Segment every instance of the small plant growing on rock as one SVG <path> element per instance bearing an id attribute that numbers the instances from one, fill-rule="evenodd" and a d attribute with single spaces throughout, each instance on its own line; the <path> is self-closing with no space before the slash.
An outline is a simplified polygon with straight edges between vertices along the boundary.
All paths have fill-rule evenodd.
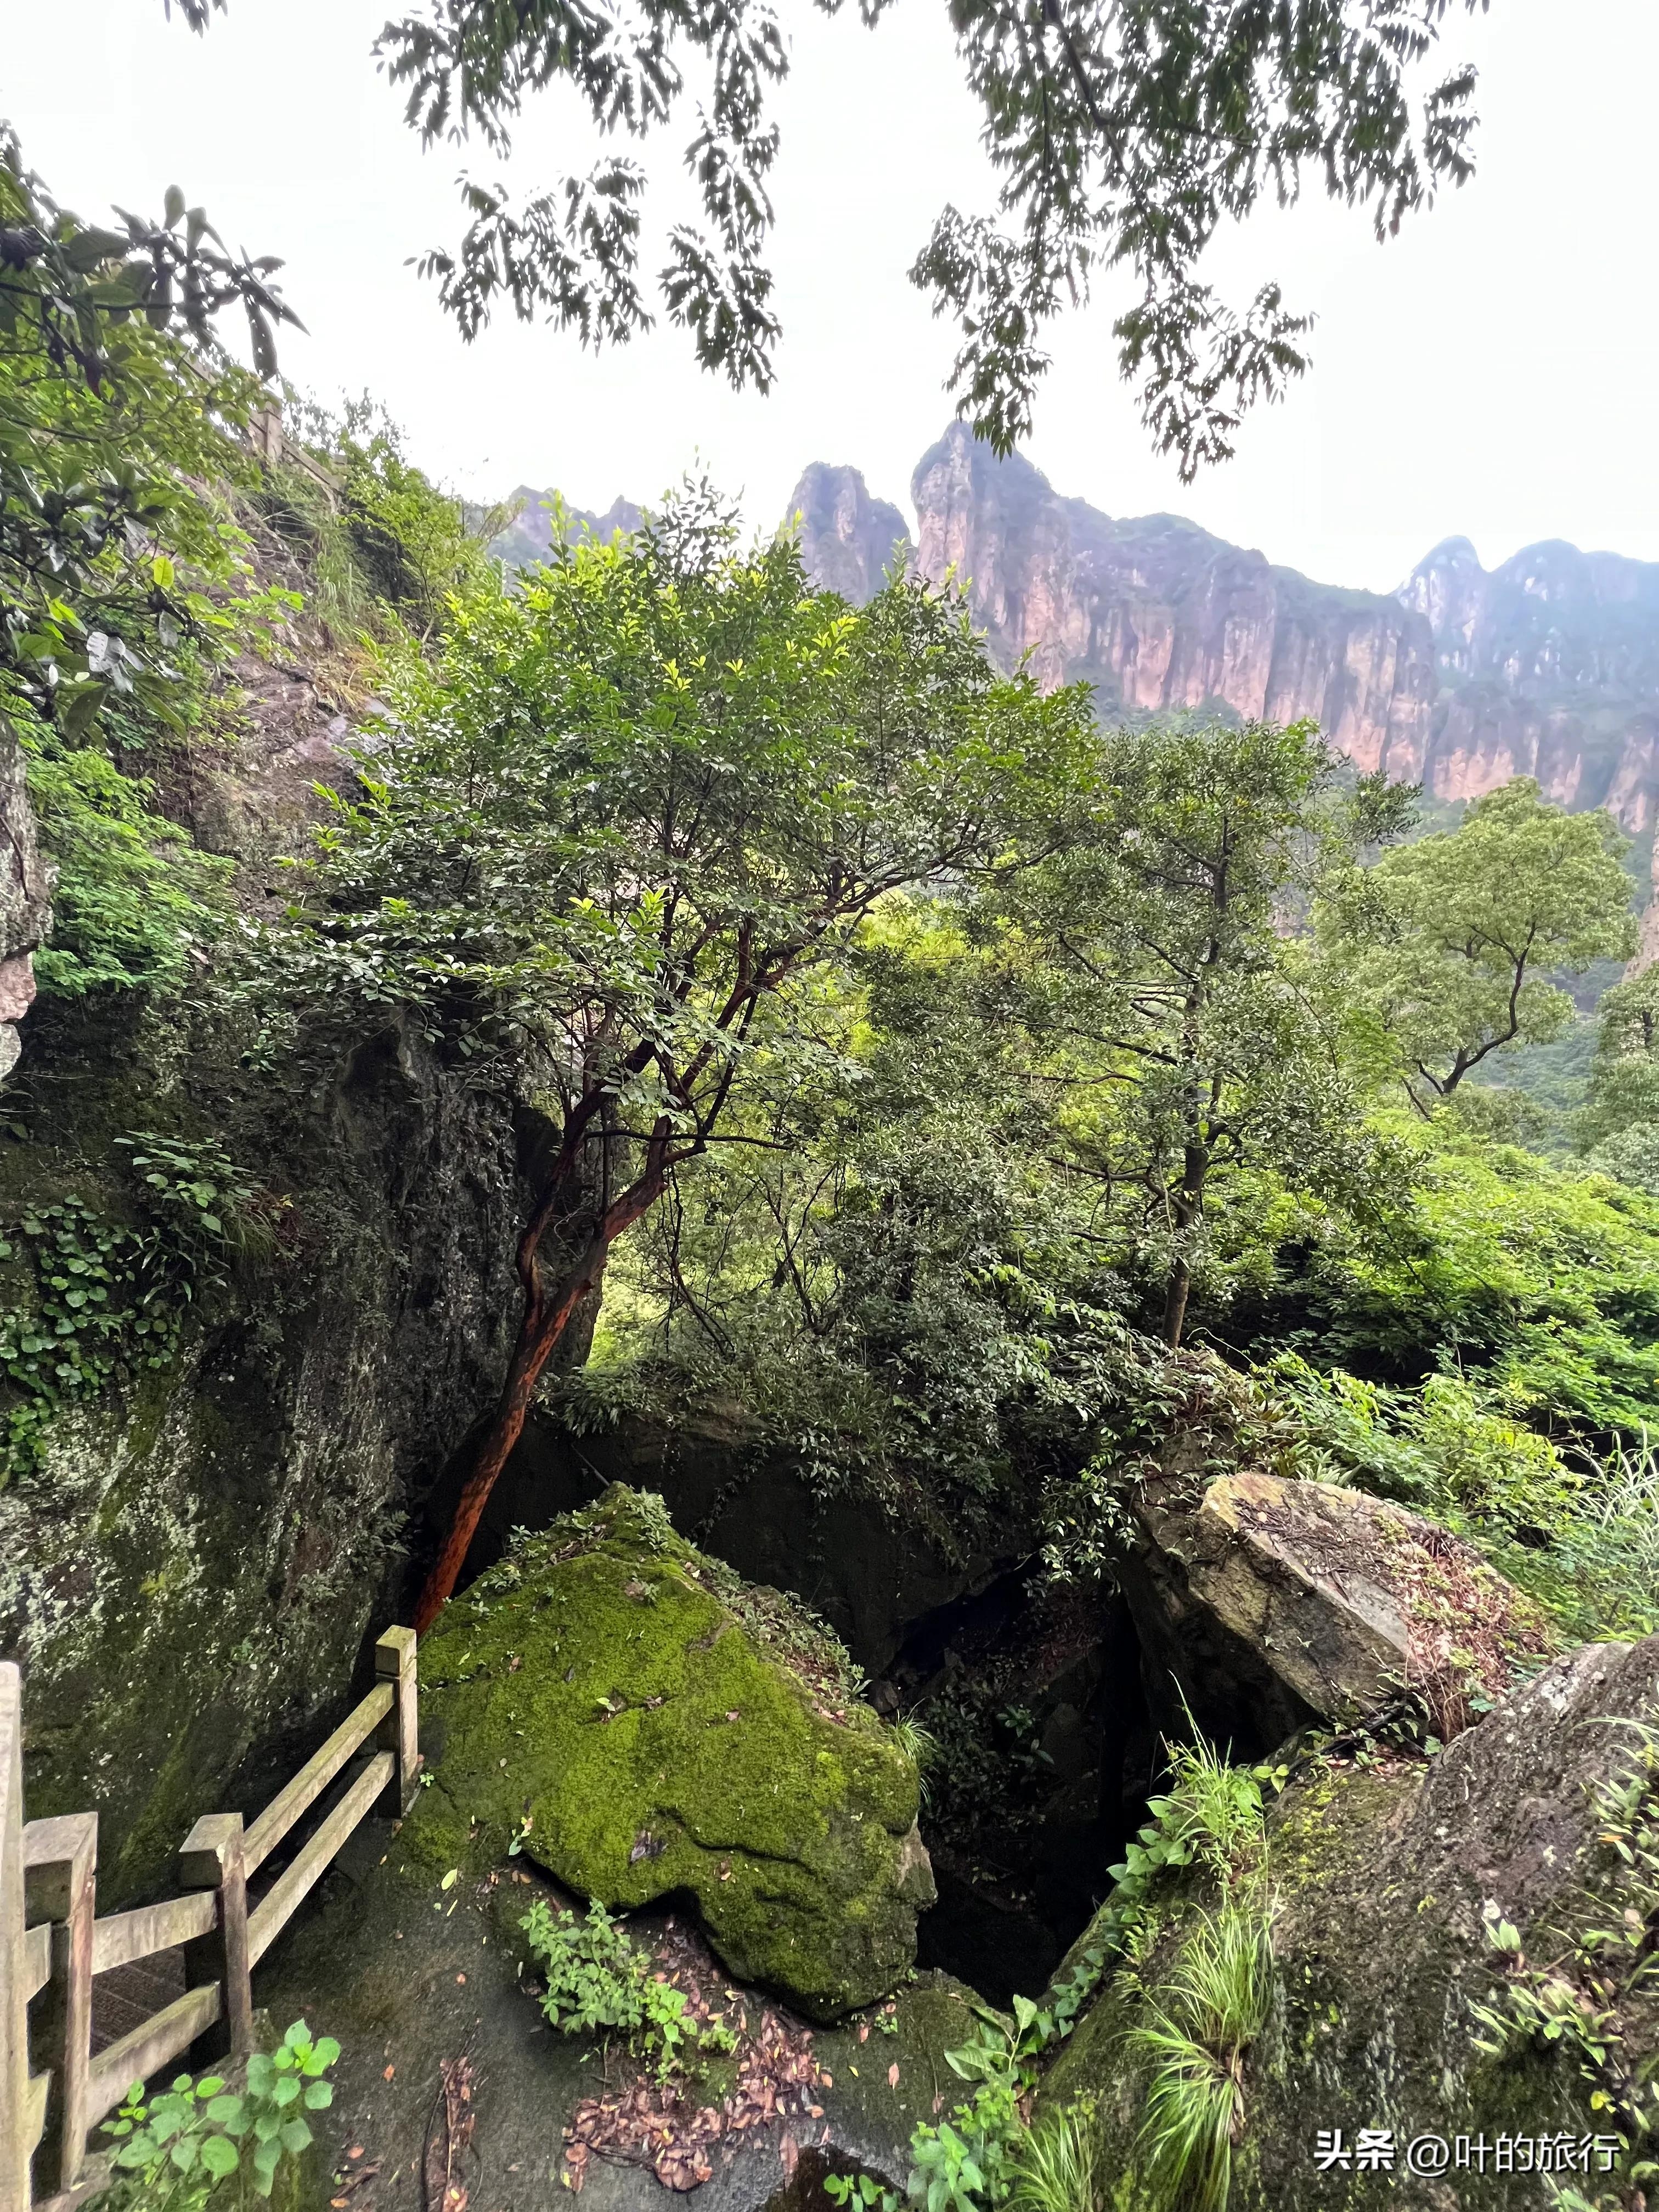
<path id="1" fill-rule="evenodd" d="M 1594 1785 L 1589 1793 L 1599 1856 L 1582 1891 L 1579 1922 L 1547 1960 L 1528 1957 L 1519 1930 L 1490 1899 L 1482 1912 L 1487 1943 L 1506 1962 L 1508 1979 L 1492 2003 L 1475 2006 L 1475 2048 L 1499 2063 L 1533 2046 L 1559 2049 L 1589 2087 L 1591 2112 L 1609 2116 L 1637 2139 L 1659 2136 L 1659 2085 L 1653 2081 L 1653 2063 L 1628 2048 L 1630 2002 L 1653 1977 L 1653 1930 L 1659 1919 L 1659 1725 L 1627 1717 L 1608 1723 L 1632 1731 L 1636 1741 L 1611 1776 Z M 1640 2178 L 1655 2179 L 1659 2168 L 1650 2168 Z"/>
<path id="2" fill-rule="evenodd" d="M 665 2080 L 678 2063 L 684 2044 L 702 2041 L 718 2050 L 734 2047 L 706 2030 L 701 2039 L 682 1990 L 653 1975 L 648 1958 L 638 1952 L 599 1899 L 591 1901 L 585 1918 L 552 1910 L 545 1899 L 538 1899 L 520 1923 L 545 1980 L 540 2002 L 549 2021 L 566 2033 L 613 2033 L 625 2038 L 650 2059 L 659 2081 Z"/>
<path id="3" fill-rule="evenodd" d="M 169 2090 L 146 2100 L 143 2083 L 134 2083 L 116 2118 L 105 2125 L 114 2142 L 115 2182 L 107 2202 L 114 2212 L 198 2212 L 211 2200 L 244 2206 L 250 2192 L 268 2198 L 283 2160 L 303 2153 L 313 2139 L 304 2113 L 330 2106 L 334 2091 L 325 2075 L 340 2054 L 332 2037 L 313 2040 L 304 2021 L 292 2024 L 275 2053 L 255 2053 L 248 2059 L 245 2087 L 237 2092 L 221 2076 L 178 2076 Z"/>
<path id="4" fill-rule="evenodd" d="M 1091 2109 L 1079 2105 L 1043 2115 L 1018 2144 L 1010 2164 L 1013 2180 L 1009 2198 L 1010 2212 L 1097 2212 L 1103 2197 L 1098 2139 Z"/>
<path id="5" fill-rule="evenodd" d="M 1273 1993 L 1272 1911 L 1257 1892 L 1224 1901 L 1214 1915 L 1206 1915 L 1186 1943 L 1168 1982 L 1153 1994 L 1149 2018 L 1127 2032 L 1129 2047 L 1153 2064 L 1139 2142 L 1146 2176 L 1157 2203 L 1188 2205 L 1193 2212 L 1224 2212 L 1231 2187 L 1232 2148 L 1244 2130 L 1243 2061 L 1266 2021 Z"/>

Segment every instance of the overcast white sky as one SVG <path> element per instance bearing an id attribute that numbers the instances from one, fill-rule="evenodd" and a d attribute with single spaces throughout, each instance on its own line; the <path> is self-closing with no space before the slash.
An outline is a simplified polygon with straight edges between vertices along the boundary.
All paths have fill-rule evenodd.
<path id="1" fill-rule="evenodd" d="M 0 106 L 58 198 L 91 217 L 112 201 L 156 210 L 169 182 L 205 204 L 230 243 L 285 257 L 284 283 L 310 336 L 284 335 L 284 371 L 325 398 L 369 388 L 406 428 L 415 458 L 472 495 L 553 484 L 584 507 L 655 495 L 698 456 L 761 523 L 775 520 L 809 459 L 852 462 L 908 513 L 909 472 L 950 416 L 943 390 L 953 341 L 903 275 L 944 200 L 988 209 L 991 190 L 939 0 L 901 0 L 875 33 L 790 1 L 795 72 L 783 91 L 775 263 L 786 338 L 772 394 L 738 398 L 696 368 L 685 336 L 665 326 L 624 352 L 585 356 L 570 337 L 502 321 L 466 347 L 407 262 L 460 232 L 452 181 L 463 157 L 447 146 L 423 155 L 368 53 L 388 0 L 235 0 L 204 40 L 165 21 L 161 0 L 0 0 Z M 1481 64 L 1480 174 L 1381 248 L 1362 219 L 1319 204 L 1262 221 L 1218 257 L 1218 275 L 1242 301 L 1269 273 L 1318 316 L 1315 368 L 1284 404 L 1248 424 L 1236 460 L 1186 489 L 1152 453 L 1113 370 L 1108 298 L 1061 325 L 1030 453 L 1058 488 L 1121 516 L 1168 507 L 1326 580 L 1390 589 L 1440 537 L 1468 534 L 1490 567 L 1529 540 L 1554 536 L 1659 560 L 1659 445 L 1653 430 L 1659 295 L 1654 284 L 1655 169 L 1652 88 L 1659 76 L 1659 9 L 1643 0 L 1495 0 L 1486 21 L 1451 16 L 1446 51 Z M 521 130 L 510 178 L 521 189 L 592 159 L 573 109 L 545 101 Z M 647 165 L 678 195 L 678 137 L 647 144 Z"/>

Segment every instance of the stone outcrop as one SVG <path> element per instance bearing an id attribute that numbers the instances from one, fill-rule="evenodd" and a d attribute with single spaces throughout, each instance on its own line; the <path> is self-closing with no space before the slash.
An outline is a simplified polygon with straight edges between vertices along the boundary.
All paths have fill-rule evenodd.
<path id="1" fill-rule="evenodd" d="M 491 555 L 514 567 L 525 567 L 546 559 L 551 549 L 557 512 L 562 505 L 564 541 L 572 543 L 586 531 L 604 544 L 617 532 L 631 533 L 639 528 L 642 517 L 640 506 L 620 495 L 603 514 L 564 503 L 556 489 L 541 490 L 520 485 L 506 503 L 517 511 L 505 530 L 490 544 Z"/>
<path id="2" fill-rule="evenodd" d="M 436 1862 L 488 1866 L 517 1846 L 570 1889 L 615 1909 L 689 1893 L 715 1948 L 732 1973 L 779 1990 L 814 2019 L 832 2018 L 887 1994 L 915 1960 L 917 1911 L 933 1902 L 935 1885 L 916 1826 L 920 1777 L 897 1738 L 861 1700 L 844 1652 L 821 1626 L 777 1593 L 752 1586 L 676 1535 L 660 1499 L 614 1486 L 596 1505 L 522 1541 L 442 1614 L 421 1653 L 438 1756 L 410 1839 Z"/>
<path id="3" fill-rule="evenodd" d="M 1244 1472 L 1217 1479 L 1198 1495 L 1189 1476 L 1156 1475 L 1133 1491 L 1130 1509 L 1139 1533 L 1119 1578 L 1137 1626 L 1152 1711 L 1178 1735 L 1188 1712 L 1213 1737 L 1263 1751 L 1308 1722 L 1352 1722 L 1411 1693 L 1445 1737 L 1467 1723 L 1472 1698 L 1493 1696 L 1505 1686 L 1514 1659 L 1547 1648 L 1538 1610 L 1461 1538 L 1395 1504 L 1353 1490 Z"/>
<path id="4" fill-rule="evenodd" d="M 1119 520 L 1060 494 L 1021 456 L 1000 460 L 957 422 L 923 458 L 912 479 L 918 571 L 937 584 L 953 575 L 1005 664 L 1024 657 L 1045 686 L 1079 678 L 1094 683 L 1107 710 L 1225 709 L 1282 722 L 1312 718 L 1362 769 L 1423 784 L 1433 798 L 1452 803 L 1479 796 L 1519 774 L 1536 776 L 1548 799 L 1575 811 L 1604 805 L 1632 837 L 1650 838 L 1659 811 L 1659 567 L 1551 542 L 1528 548 L 1488 574 L 1465 538 L 1435 547 L 1394 597 L 1317 583 L 1170 514 Z M 860 601 L 876 586 L 886 555 L 872 559 L 865 511 L 883 514 L 878 538 L 902 524 L 849 469 L 811 468 L 796 492 L 809 568 L 819 580 Z"/>
<path id="5" fill-rule="evenodd" d="M 1255 2044 L 1237 2059 L 1242 2124 L 1232 2147 L 1232 2212 L 1352 2212 L 1386 2203 L 1415 2212 L 1515 2212 L 1560 2202 L 1548 2174 L 1591 2203 L 1639 2204 L 1641 2147 L 1625 2100 L 1650 2100 L 1642 2084 L 1659 2045 L 1659 1985 L 1644 1966 L 1651 1944 L 1651 1854 L 1659 1818 L 1659 1765 L 1651 1728 L 1659 1713 L 1659 1637 L 1638 1644 L 1589 1644 L 1558 1659 L 1431 1760 L 1392 1756 L 1304 1766 L 1269 1813 L 1257 1906 L 1272 1900 L 1273 1996 Z M 1158 2005 L 1187 1946 L 1223 1905 L 1217 1893 L 1177 1877 L 1152 1893 L 1152 1925 L 1130 1971 L 1112 1977 L 1046 2079 L 1037 2111 L 1083 2105 L 1101 2149 L 1104 2203 L 1141 2203 L 1133 2177 L 1146 2161 L 1147 2047 L 1133 2038 Z M 1393 2165 L 1354 2158 L 1362 2127 L 1388 2136 Z M 1316 2130 L 1340 2131 L 1349 2156 L 1319 2167 L 1313 2154 Z M 1599 2136 L 1617 2166 L 1613 2182 L 1593 2146 Z M 1540 2137 L 1553 2147 L 1547 2171 L 1536 2163 Z M 1504 2135 L 1525 2154 L 1495 2152 Z"/>
<path id="6" fill-rule="evenodd" d="M 15 1065 L 22 1048 L 18 1027 L 36 995 L 32 959 L 50 923 L 50 872 L 39 850 L 33 813 L 29 805 L 21 748 L 10 725 L 0 715 L 0 1084 Z"/>
<path id="7" fill-rule="evenodd" d="M 1097 685 L 1104 706 L 1149 711 L 1218 705 L 1281 722 L 1311 716 L 1368 770 L 1384 766 L 1396 778 L 1420 775 L 1435 684 L 1431 635 L 1426 620 L 1382 595 L 1325 588 L 1172 515 L 1115 521 L 1079 500 L 1060 498 L 1036 470 L 1018 455 L 1000 462 L 958 423 L 921 460 L 911 485 L 919 520 L 918 567 L 936 581 L 954 572 L 1002 659 L 1024 656 L 1045 686 L 1082 678 Z"/>
<path id="8" fill-rule="evenodd" d="M 1608 554 L 1587 554 L 1559 541 L 1532 545 L 1488 574 L 1467 539 L 1453 538 L 1435 548 L 1413 572 L 1399 597 L 1431 624 L 1439 675 L 1425 774 L 1432 794 L 1449 800 L 1476 796 L 1518 775 L 1536 776 L 1547 799 L 1574 810 L 1604 805 L 1630 836 L 1651 835 L 1659 792 L 1659 567 Z"/>
<path id="9" fill-rule="evenodd" d="M 787 520 L 799 522 L 803 557 L 815 581 L 860 605 L 878 591 L 896 559 L 908 565 L 915 552 L 907 523 L 896 507 L 870 495 L 861 473 L 854 468 L 814 463 L 804 472 L 792 495 Z"/>

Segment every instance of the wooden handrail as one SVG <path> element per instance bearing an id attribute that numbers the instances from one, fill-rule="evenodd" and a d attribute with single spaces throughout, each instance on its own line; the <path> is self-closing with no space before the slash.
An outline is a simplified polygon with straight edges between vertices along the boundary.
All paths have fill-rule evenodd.
<path id="1" fill-rule="evenodd" d="M 375 1756 L 336 1808 L 252 1914 L 248 1919 L 247 1944 L 250 1966 L 256 1964 L 393 1778 L 396 1763 L 392 1753 L 384 1751 Z"/>
<path id="2" fill-rule="evenodd" d="M 191 1942 L 211 1931 L 216 1910 L 211 1892 L 185 1895 L 96 1920 L 94 1929 L 92 1972 L 95 1976 Z"/>
<path id="3" fill-rule="evenodd" d="M 99 1919 L 94 1917 L 97 1815 L 85 1813 L 23 1824 L 21 1679 L 16 1665 L 0 1662 L 0 2212 L 74 2212 L 108 2168 L 106 2157 L 88 2158 L 87 2136 L 132 2086 L 195 2045 L 194 2057 L 246 2057 L 253 2042 L 250 1973 L 365 1817 L 376 1808 L 394 1816 L 408 1809 L 420 1772 L 416 1641 L 411 1630 L 392 1629 L 375 1645 L 376 1685 L 245 1832 L 240 1814 L 208 1814 L 195 1824 L 179 1856 L 183 1895 Z M 94 2059 L 90 2056 L 91 1990 L 96 1974 L 180 1948 L 192 1987 Z M 371 1755 L 262 1899 L 249 1899 L 248 1878 L 285 1839 L 356 1756 L 368 1748 Z M 29 2067 L 31 2031 L 46 2070 Z"/>
<path id="4" fill-rule="evenodd" d="M 395 1693 L 391 1684 L 380 1682 L 246 1831 L 243 1845 L 244 1865 L 250 1878 L 392 1709 Z"/>
<path id="5" fill-rule="evenodd" d="M 217 1984 L 206 1984 L 189 1990 L 103 2051 L 91 2064 L 86 2100 L 89 2128 L 120 2103 L 129 2087 L 142 2081 L 182 2052 L 219 2018 L 222 1999 Z"/>

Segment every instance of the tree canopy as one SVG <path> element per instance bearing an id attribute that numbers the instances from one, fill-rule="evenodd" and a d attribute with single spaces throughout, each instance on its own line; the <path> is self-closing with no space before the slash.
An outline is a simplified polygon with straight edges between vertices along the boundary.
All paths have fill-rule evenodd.
<path id="1" fill-rule="evenodd" d="M 364 762 L 365 790 L 326 835 L 314 900 L 296 915 L 295 979 L 318 975 L 357 1000 L 401 1005 L 474 1055 L 492 1054 L 550 1126 L 517 1262 L 525 1300 L 518 1346 L 494 1423 L 422 1608 L 426 1620 L 452 1588 L 478 1513 L 516 1437 L 544 1368 L 603 1275 L 615 1241 L 659 1200 L 676 1171 L 719 1142 L 750 1141 L 731 1124 L 757 1079 L 775 1090 L 825 1056 L 810 977 L 844 952 L 861 919 L 899 892 L 1012 867 L 1059 835 L 1093 741 L 1087 698 L 996 674 L 959 605 L 897 579 L 863 611 L 808 588 L 795 546 L 781 539 L 743 557 L 714 502 L 694 492 L 629 543 L 568 550 L 518 592 L 477 598 L 460 609 L 434 662 L 410 659 L 398 696 L 398 721 Z"/>
<path id="2" fill-rule="evenodd" d="M 1636 945 L 1631 884 L 1620 862 L 1626 842 L 1605 811 L 1571 815 L 1541 799 L 1535 780 L 1517 778 L 1473 802 L 1456 831 L 1434 833 L 1384 853 L 1371 868 L 1351 871 L 1328 890 L 1317 921 L 1325 947 L 1340 964 L 1347 988 L 1375 1027 L 1381 1058 L 1392 1065 L 1419 1112 L 1453 1095 L 1471 1070 L 1510 1043 L 1549 1042 L 1573 1018 L 1573 1001 L 1554 978 L 1603 957 L 1627 957 Z"/>
<path id="3" fill-rule="evenodd" d="M 1000 184 L 994 211 L 945 206 L 910 274 L 959 332 L 950 388 L 977 432 L 1005 453 L 1030 430 L 1048 325 L 1099 279 L 1122 279 L 1134 296 L 1114 324 L 1121 373 L 1138 387 L 1147 428 L 1189 481 L 1201 465 L 1227 457 L 1242 414 L 1303 371 L 1310 320 L 1270 282 L 1247 304 L 1225 301 L 1204 277 L 1203 258 L 1218 233 L 1266 203 L 1291 204 L 1309 185 L 1366 214 L 1378 239 L 1472 172 L 1474 69 L 1431 67 L 1452 0 L 1304 0 L 1276 8 L 1192 0 L 951 0 L 958 56 Z M 781 329 L 773 300 L 770 180 L 782 143 L 770 98 L 791 68 L 787 27 L 768 0 L 645 1 L 635 9 L 566 0 L 438 0 L 387 21 L 376 49 L 425 143 L 477 141 L 490 158 L 505 156 L 526 101 L 556 84 L 572 90 L 603 138 L 641 139 L 696 105 L 684 161 L 702 198 L 702 224 L 672 227 L 655 288 L 669 319 L 690 332 L 699 362 L 742 387 L 769 388 Z M 422 264 L 469 337 L 502 304 L 525 320 L 544 314 L 592 345 L 625 342 L 653 323 L 650 281 L 641 266 L 644 173 L 628 155 L 607 151 L 597 163 L 516 203 L 506 185 L 468 171 L 459 181 L 467 227 L 459 246 L 432 250 Z M 210 0 L 179 0 L 186 21 L 205 29 Z M 858 0 L 864 26 L 877 24 L 890 0 Z"/>

